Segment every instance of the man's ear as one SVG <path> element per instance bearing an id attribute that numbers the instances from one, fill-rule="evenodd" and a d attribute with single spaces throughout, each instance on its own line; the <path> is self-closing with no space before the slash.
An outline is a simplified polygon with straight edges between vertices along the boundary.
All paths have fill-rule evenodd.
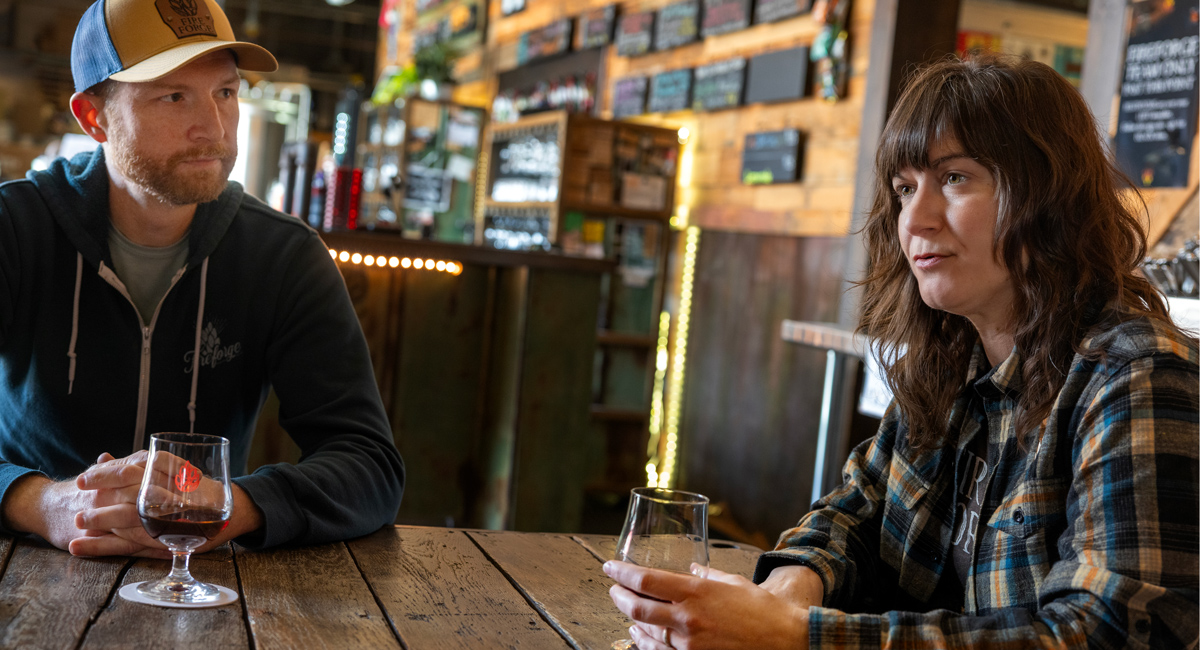
<path id="1" fill-rule="evenodd" d="M 95 96 L 81 91 L 73 94 L 70 100 L 70 107 L 73 114 L 83 131 L 97 142 L 102 143 L 107 141 L 106 129 L 101 123 L 103 119 L 101 108 L 101 100 Z"/>

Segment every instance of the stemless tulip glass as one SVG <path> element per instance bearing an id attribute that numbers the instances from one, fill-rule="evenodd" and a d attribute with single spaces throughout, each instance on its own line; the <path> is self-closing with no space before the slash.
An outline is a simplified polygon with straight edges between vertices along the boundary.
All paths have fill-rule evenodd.
<path id="1" fill-rule="evenodd" d="M 707 521 L 708 498 L 697 493 L 661 488 L 634 488 L 632 493 L 623 530 L 618 538 L 615 559 L 642 566 L 689 574 L 693 563 L 705 566 L 709 564 Z M 633 640 L 625 639 L 613 643 L 612 650 L 628 650 L 634 647 Z"/>
<path id="2" fill-rule="evenodd" d="M 233 501 L 229 476 L 229 441 L 223 437 L 188 433 L 158 433 L 151 436 L 148 460 L 138 496 L 138 512 L 147 533 L 168 547 L 173 555 L 172 569 L 165 578 L 140 584 L 136 590 L 146 598 L 177 603 L 205 603 L 221 597 L 217 587 L 199 581 L 191 576 L 188 566 L 192 552 L 225 529 L 232 515 Z"/>

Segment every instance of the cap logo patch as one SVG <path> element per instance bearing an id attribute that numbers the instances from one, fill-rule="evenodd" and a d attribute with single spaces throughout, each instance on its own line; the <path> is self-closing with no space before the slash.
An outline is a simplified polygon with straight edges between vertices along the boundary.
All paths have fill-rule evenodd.
<path id="1" fill-rule="evenodd" d="M 181 39 L 198 35 L 217 36 L 213 18 L 206 3 L 195 0 L 155 0 L 155 5 L 164 23 L 173 30 L 177 37 Z"/>

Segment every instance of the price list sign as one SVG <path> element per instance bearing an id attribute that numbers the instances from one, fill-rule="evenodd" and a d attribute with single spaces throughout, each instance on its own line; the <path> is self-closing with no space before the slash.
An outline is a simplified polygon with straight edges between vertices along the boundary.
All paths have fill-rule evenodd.
<path id="1" fill-rule="evenodd" d="M 718 35 L 744 29 L 750 25 L 750 8 L 751 0 L 705 0 L 702 27 L 702 32 L 705 37 Z"/>
<path id="2" fill-rule="evenodd" d="M 699 0 L 686 0 L 668 5 L 659 11 L 657 22 L 655 42 L 655 49 L 664 50 L 687 44 L 696 41 L 699 36 L 699 29 L 698 22 L 700 10 Z"/>
<path id="3" fill-rule="evenodd" d="M 616 5 L 610 5 L 602 8 L 586 12 L 579 17 L 579 49 L 587 49 L 604 46 L 611 42 L 616 16 Z"/>
<path id="4" fill-rule="evenodd" d="M 746 58 L 735 58 L 708 65 L 697 67 L 694 74 L 692 106 L 694 110 L 713 110 L 737 106 L 741 104 L 745 76 Z"/>
<path id="5" fill-rule="evenodd" d="M 1140 187 L 1187 187 L 1192 145 L 1197 126 L 1198 70 L 1200 66 L 1200 31 L 1197 0 L 1181 0 L 1165 11 L 1152 15 L 1150 6 L 1135 5 L 1125 60 L 1117 129 L 1114 145 L 1117 160 L 1126 174 Z"/>
<path id="6" fill-rule="evenodd" d="M 627 77 L 619 79 L 614 82 L 613 97 L 613 116 L 617 118 L 639 115 L 645 113 L 645 103 L 647 87 L 647 78 L 640 77 Z"/>
<path id="7" fill-rule="evenodd" d="M 619 20 L 615 39 L 618 56 L 635 56 L 647 53 L 651 48 L 653 39 L 655 15 L 654 11 L 623 15 Z"/>
<path id="8" fill-rule="evenodd" d="M 693 73 L 691 69 L 681 69 L 656 75 L 651 79 L 648 104 L 648 112 L 670 112 L 684 110 L 689 107 Z"/>
<path id="9" fill-rule="evenodd" d="M 799 99 L 805 94 L 808 79 L 807 74 L 809 60 L 808 47 L 798 47 L 763 54 L 750 59 L 748 69 L 745 96 L 746 104 L 752 103 Z"/>
<path id="10" fill-rule="evenodd" d="M 754 12 L 754 23 L 758 24 L 777 21 L 803 14 L 810 11 L 812 0 L 756 0 Z"/>
<path id="11" fill-rule="evenodd" d="M 802 135 L 795 128 L 785 130 L 750 134 L 745 137 L 742 164 L 742 183 L 751 185 L 795 182 L 799 176 Z"/>

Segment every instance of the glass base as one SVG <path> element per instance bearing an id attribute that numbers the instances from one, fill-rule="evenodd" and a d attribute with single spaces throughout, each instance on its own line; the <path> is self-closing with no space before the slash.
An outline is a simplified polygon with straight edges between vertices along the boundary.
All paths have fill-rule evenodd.
<path id="1" fill-rule="evenodd" d="M 614 642 L 611 647 L 611 650 L 637 650 L 637 647 L 633 641 L 629 639 Z"/>
<path id="2" fill-rule="evenodd" d="M 182 603 L 201 603 L 212 602 L 220 598 L 221 593 L 215 586 L 194 580 L 178 580 L 168 577 L 155 581 L 149 581 L 141 584 L 137 587 L 137 591 L 147 598 L 160 601 Z"/>

